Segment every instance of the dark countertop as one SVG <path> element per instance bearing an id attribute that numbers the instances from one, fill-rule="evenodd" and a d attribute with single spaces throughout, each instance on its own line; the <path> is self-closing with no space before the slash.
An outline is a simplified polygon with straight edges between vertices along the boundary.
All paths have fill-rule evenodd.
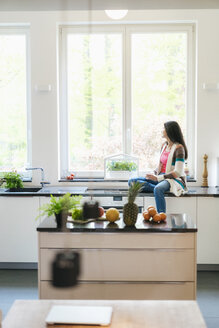
<path id="1" fill-rule="evenodd" d="M 126 227 L 122 219 L 122 218 L 111 225 L 108 221 L 100 222 L 92 222 L 85 224 L 75 224 L 71 222 L 67 222 L 65 229 L 57 229 L 55 219 L 56 218 L 52 217 L 47 218 L 38 226 L 37 231 L 44 232 L 70 232 L 74 233 L 83 232 L 101 232 L 112 233 L 110 232 L 119 233 L 136 233 L 140 232 L 147 233 L 169 233 L 171 232 L 178 233 L 197 232 L 197 229 L 191 218 L 186 214 L 171 214 L 167 215 L 166 222 L 159 223 L 155 223 L 145 222 L 143 219 L 142 214 L 139 214 L 137 222 L 135 227 Z"/>
<path id="2" fill-rule="evenodd" d="M 113 189 L 87 189 L 87 187 L 79 187 L 52 186 L 47 187 L 43 187 L 40 191 L 36 192 L 13 192 L 5 191 L 5 189 L 0 189 L 0 196 L 50 196 L 51 194 L 56 196 L 60 196 L 68 192 L 74 195 L 90 196 L 92 195 L 98 197 L 122 196 L 127 196 L 127 189 L 117 189 L 119 190 Z M 198 186 L 196 187 L 188 187 L 189 192 L 181 197 L 192 197 L 196 196 L 203 197 L 219 197 L 219 187 L 213 187 L 203 188 Z M 153 197 L 153 193 L 141 193 L 138 195 L 144 197 L 149 196 Z M 176 197 L 171 193 L 167 192 L 165 196 L 172 197 Z"/>

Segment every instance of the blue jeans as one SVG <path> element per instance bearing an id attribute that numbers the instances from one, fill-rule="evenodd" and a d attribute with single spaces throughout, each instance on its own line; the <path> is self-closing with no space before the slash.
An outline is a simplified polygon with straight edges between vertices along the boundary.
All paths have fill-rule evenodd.
<path id="1" fill-rule="evenodd" d="M 133 183 L 138 181 L 139 182 L 143 184 L 143 187 L 142 192 L 153 192 L 154 194 L 156 204 L 157 212 L 159 213 L 164 212 L 165 214 L 166 210 L 166 203 L 164 195 L 165 192 L 170 190 L 170 185 L 168 181 L 167 180 L 163 180 L 160 182 L 147 179 L 143 177 L 138 177 L 140 178 L 134 178 L 129 180 L 128 183 L 129 186 Z"/>

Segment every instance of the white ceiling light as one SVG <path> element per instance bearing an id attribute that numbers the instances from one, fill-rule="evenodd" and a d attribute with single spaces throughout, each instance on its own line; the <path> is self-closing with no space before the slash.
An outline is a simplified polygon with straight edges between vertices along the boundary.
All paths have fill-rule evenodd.
<path id="1" fill-rule="evenodd" d="M 105 10 L 105 12 L 109 18 L 117 20 L 117 19 L 121 19 L 125 17 L 128 12 L 128 10 Z"/>

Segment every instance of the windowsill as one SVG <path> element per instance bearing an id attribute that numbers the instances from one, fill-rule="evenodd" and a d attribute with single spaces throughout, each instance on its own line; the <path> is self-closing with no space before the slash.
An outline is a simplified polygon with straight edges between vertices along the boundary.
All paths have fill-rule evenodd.
<path id="1" fill-rule="evenodd" d="M 129 180 L 110 180 L 102 178 L 74 178 L 73 180 L 63 179 L 58 180 L 58 182 L 126 182 Z"/>
<path id="2" fill-rule="evenodd" d="M 57 181 L 60 182 L 124 182 L 124 183 L 129 181 L 127 180 L 116 180 L 100 178 L 74 178 L 73 180 L 61 179 Z M 196 180 L 191 178 L 187 179 L 187 182 L 196 182 Z"/>

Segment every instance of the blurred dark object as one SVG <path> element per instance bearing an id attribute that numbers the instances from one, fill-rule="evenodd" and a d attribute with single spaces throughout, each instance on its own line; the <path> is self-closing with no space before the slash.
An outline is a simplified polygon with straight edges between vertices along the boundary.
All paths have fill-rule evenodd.
<path id="1" fill-rule="evenodd" d="M 85 202 L 83 205 L 83 218 L 85 219 L 98 218 L 99 216 L 99 203 L 97 202 Z"/>
<path id="2" fill-rule="evenodd" d="M 79 253 L 72 251 L 67 251 L 60 253 L 56 254 L 56 256 L 52 264 L 52 284 L 53 286 L 62 288 L 75 286 L 77 284 L 77 280 L 80 273 L 80 257 Z"/>
<path id="3" fill-rule="evenodd" d="M 56 214 L 55 215 L 57 226 L 57 228 L 62 228 L 66 227 L 67 218 L 69 213 L 65 211 L 61 211 L 60 213 Z"/>

